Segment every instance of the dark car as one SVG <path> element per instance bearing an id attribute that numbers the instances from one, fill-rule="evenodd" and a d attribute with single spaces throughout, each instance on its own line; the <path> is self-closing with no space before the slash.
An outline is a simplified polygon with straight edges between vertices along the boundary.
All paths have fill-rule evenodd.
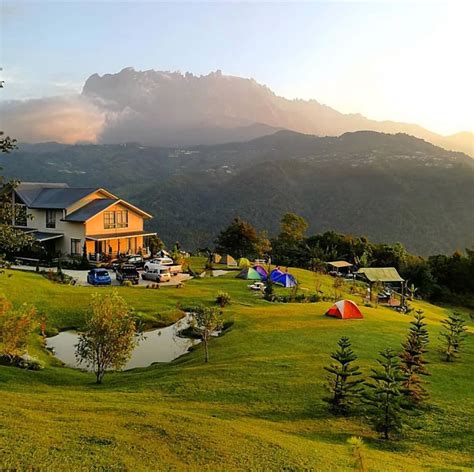
<path id="1" fill-rule="evenodd" d="M 87 282 L 92 285 L 110 285 L 111 283 L 111 278 L 108 271 L 104 269 L 97 268 L 89 271 L 87 275 Z"/>
<path id="2" fill-rule="evenodd" d="M 132 265 L 136 268 L 143 268 L 145 262 L 142 256 L 140 255 L 128 255 L 130 256 L 125 256 L 121 257 L 118 259 L 111 261 L 111 267 L 115 270 L 117 270 L 121 265 L 126 264 Z"/>
<path id="3" fill-rule="evenodd" d="M 135 285 L 139 284 L 139 274 L 136 268 L 133 264 L 122 264 L 117 268 L 116 273 L 116 280 L 123 284 L 125 281 L 129 281 Z"/>

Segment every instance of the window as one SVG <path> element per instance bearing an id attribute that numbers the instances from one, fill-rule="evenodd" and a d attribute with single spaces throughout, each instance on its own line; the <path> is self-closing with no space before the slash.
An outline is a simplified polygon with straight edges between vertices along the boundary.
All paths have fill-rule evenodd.
<path id="1" fill-rule="evenodd" d="M 104 229 L 123 228 L 128 228 L 128 210 L 122 210 L 120 211 L 110 211 L 104 212 Z"/>
<path id="2" fill-rule="evenodd" d="M 56 211 L 54 210 L 46 210 L 46 228 L 55 228 L 56 226 Z"/>
<path id="3" fill-rule="evenodd" d="M 116 227 L 119 228 L 124 228 L 128 227 L 128 212 L 127 210 L 123 210 L 121 211 L 117 211 L 116 214 Z"/>
<path id="4" fill-rule="evenodd" d="M 104 213 L 104 228 L 107 229 L 115 228 L 115 212 L 109 211 Z"/>
<path id="5" fill-rule="evenodd" d="M 80 255 L 81 253 L 81 240 L 79 239 L 71 239 L 71 254 L 74 255 Z"/>

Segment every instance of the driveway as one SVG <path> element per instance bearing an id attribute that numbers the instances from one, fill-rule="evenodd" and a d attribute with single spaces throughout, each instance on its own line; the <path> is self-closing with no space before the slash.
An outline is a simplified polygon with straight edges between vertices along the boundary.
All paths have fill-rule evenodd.
<path id="1" fill-rule="evenodd" d="M 63 273 L 71 277 L 76 280 L 76 285 L 83 286 L 90 286 L 87 282 L 87 270 L 82 270 L 62 269 Z M 161 286 L 176 286 L 192 278 L 189 274 L 182 273 L 172 277 L 170 281 L 158 284 Z M 33 266 L 21 265 L 14 265 L 10 268 L 15 270 L 34 271 L 37 269 Z M 111 276 L 112 282 L 112 286 L 120 286 L 121 284 L 116 280 L 114 270 L 108 270 Z M 139 285 L 144 287 L 153 284 L 154 282 L 142 279 L 140 275 Z M 40 267 L 40 270 L 50 270 L 52 268 Z M 139 271 L 141 276 L 141 271 Z"/>

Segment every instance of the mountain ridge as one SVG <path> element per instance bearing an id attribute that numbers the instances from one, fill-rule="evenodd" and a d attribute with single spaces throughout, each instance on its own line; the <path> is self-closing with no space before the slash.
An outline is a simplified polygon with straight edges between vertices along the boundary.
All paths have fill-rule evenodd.
<path id="1" fill-rule="evenodd" d="M 429 141 L 437 145 L 474 156 L 474 133 L 462 132 L 447 136 L 440 135 L 415 124 L 395 122 L 390 120 L 380 121 L 372 120 L 358 113 L 344 114 L 316 100 L 288 99 L 278 95 L 267 86 L 259 83 L 255 79 L 224 75 L 220 70 L 199 76 L 188 73 L 149 70 L 140 72 L 130 66 L 115 74 L 91 75 L 84 84 L 82 95 L 104 103 L 118 114 L 111 128 L 105 127 L 100 138 L 101 142 L 124 142 L 128 136 L 136 135 L 140 139 L 128 139 L 146 144 L 173 145 L 214 144 L 220 141 L 212 142 L 212 129 L 218 128 L 231 129 L 259 124 L 278 129 L 285 129 L 322 136 L 338 136 L 346 132 L 369 130 L 392 133 L 403 132 Z M 182 139 L 167 139 L 165 135 L 175 129 L 182 130 Z M 147 127 L 155 132 L 154 140 L 143 135 Z M 185 136 L 188 128 L 195 130 L 194 142 Z M 253 137 L 242 133 L 240 140 L 247 140 Z M 232 138 L 229 131 L 225 137 Z M 142 129 L 138 130 L 137 119 Z"/>

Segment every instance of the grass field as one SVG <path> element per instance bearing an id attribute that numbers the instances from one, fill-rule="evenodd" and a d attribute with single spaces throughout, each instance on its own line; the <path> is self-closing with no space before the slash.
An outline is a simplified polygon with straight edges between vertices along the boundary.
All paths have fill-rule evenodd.
<path id="1" fill-rule="evenodd" d="M 155 323 L 171 322 L 177 315 L 176 305 L 191 306 L 201 302 L 212 304 L 218 289 L 231 293 L 232 303 L 226 310 L 226 318 L 235 321 L 231 330 L 210 344 L 210 364 L 204 365 L 202 347 L 169 364 L 107 375 L 103 386 L 95 386 L 93 374 L 62 367 L 40 347 L 39 337 L 35 338 L 33 350 L 48 366 L 40 372 L 29 372 L 9 367 L 0 367 L 0 387 L 3 405 L 0 411 L 0 468 L 36 468 L 43 470 L 222 470 L 241 469 L 274 470 L 345 470 L 353 468 L 353 458 L 346 440 L 354 435 L 363 437 L 365 444 L 364 454 L 369 470 L 469 470 L 474 464 L 472 455 L 474 402 L 472 369 L 474 358 L 473 322 L 467 316 L 470 332 L 462 358 L 454 363 L 443 363 L 437 350 L 440 322 L 450 310 L 416 301 L 413 306 L 425 310 L 431 337 L 429 392 L 432 406 L 420 416 L 409 417 L 401 439 L 389 443 L 379 439 L 362 416 L 336 418 L 328 414 L 324 401 L 324 367 L 340 335 L 350 336 L 365 374 L 374 364 L 378 351 L 386 347 L 398 348 L 406 334 L 410 317 L 385 308 L 362 307 L 365 320 L 341 321 L 322 316 L 331 303 L 301 304 L 274 304 L 261 300 L 247 288 L 248 281 L 237 279 L 234 272 L 223 277 L 191 280 L 181 289 L 118 288 L 120 292 L 142 317 Z M 47 315 L 50 328 L 80 327 L 92 288 L 57 285 L 36 274 L 9 271 L 0 276 L 0 290 L 17 304 L 25 302 L 36 305 L 40 313 Z M 314 275 L 304 270 L 292 270 L 304 289 L 314 292 Z M 332 292 L 332 279 L 324 277 L 321 289 L 329 296 Z M 193 261 L 193 268 L 200 266 L 203 261 Z"/>

